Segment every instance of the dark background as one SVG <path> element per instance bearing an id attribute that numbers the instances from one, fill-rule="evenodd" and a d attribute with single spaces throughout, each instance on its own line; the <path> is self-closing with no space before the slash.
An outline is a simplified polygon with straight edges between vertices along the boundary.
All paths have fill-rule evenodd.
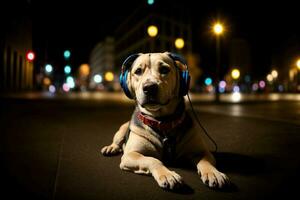
<path id="1" fill-rule="evenodd" d="M 272 58 L 283 54 L 287 48 L 299 50 L 299 22 L 298 7 L 296 1 L 207 1 L 181 0 L 176 1 L 164 0 L 155 0 L 154 5 L 148 6 L 146 0 L 126 0 L 121 1 L 111 0 L 103 0 L 68 1 L 48 0 L 41 1 L 33 0 L 22 1 L 24 6 L 17 7 L 21 12 L 28 5 L 33 21 L 33 35 L 34 49 L 42 54 L 40 58 L 47 60 L 57 60 L 62 59 L 60 52 L 67 48 L 71 50 L 75 66 L 88 61 L 89 53 L 96 43 L 102 40 L 109 35 L 114 35 L 116 28 L 121 24 L 133 13 L 138 10 L 140 17 L 148 13 L 155 12 L 163 13 L 176 19 L 186 19 L 192 23 L 193 37 L 193 45 L 194 51 L 200 55 L 201 61 L 200 65 L 204 70 L 209 71 L 214 68 L 213 66 L 215 58 L 215 39 L 210 30 L 211 24 L 219 18 L 224 22 L 227 30 L 222 41 L 222 63 L 225 65 L 227 61 L 227 43 L 232 38 L 242 38 L 249 41 L 254 74 L 258 76 L 264 76 L 269 69 L 272 63 Z M 13 12 L 9 14 L 17 13 L 14 4 L 15 1 L 6 1 L 7 7 L 3 7 L 6 12 L 13 8 Z M 138 13 L 134 18 L 140 18 Z"/>

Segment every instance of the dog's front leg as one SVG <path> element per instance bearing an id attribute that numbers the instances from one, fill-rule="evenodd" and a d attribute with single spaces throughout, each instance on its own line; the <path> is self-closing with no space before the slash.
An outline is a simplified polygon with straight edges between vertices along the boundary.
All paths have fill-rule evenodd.
<path id="1" fill-rule="evenodd" d="M 223 173 L 218 171 L 215 167 L 215 160 L 213 156 L 210 152 L 209 152 L 204 153 L 200 158 L 200 156 L 195 159 L 197 166 L 198 174 L 200 175 L 203 182 L 204 183 L 210 187 L 215 188 L 222 188 L 228 184 L 229 182 L 229 180 L 227 176 Z"/>
<path id="2" fill-rule="evenodd" d="M 122 146 L 124 142 L 127 130 L 128 130 L 129 122 L 127 122 L 122 125 L 121 126 L 114 136 L 112 144 L 105 146 L 101 149 L 101 153 L 106 156 L 115 155 L 122 152 Z"/>
<path id="3" fill-rule="evenodd" d="M 173 189 L 177 186 L 183 183 L 181 176 L 165 167 L 162 162 L 155 158 L 147 156 L 145 156 L 137 152 L 130 152 L 123 155 L 121 161 L 120 168 L 123 170 L 132 171 L 139 174 L 152 174 L 152 175 L 157 182 L 160 187 L 167 189 Z"/>

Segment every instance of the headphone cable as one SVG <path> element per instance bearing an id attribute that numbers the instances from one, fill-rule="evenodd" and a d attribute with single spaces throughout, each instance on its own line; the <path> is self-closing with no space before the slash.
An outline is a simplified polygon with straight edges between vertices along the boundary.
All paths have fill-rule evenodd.
<path id="1" fill-rule="evenodd" d="M 208 133 L 207 131 L 201 123 L 198 117 L 198 116 L 195 111 L 193 107 L 192 103 L 190 99 L 189 93 L 187 93 L 187 95 L 192 111 L 198 124 L 202 130 L 203 130 L 206 135 L 214 145 L 215 147 L 215 149 L 213 153 L 216 153 L 218 149 L 217 143 L 215 141 Z"/>

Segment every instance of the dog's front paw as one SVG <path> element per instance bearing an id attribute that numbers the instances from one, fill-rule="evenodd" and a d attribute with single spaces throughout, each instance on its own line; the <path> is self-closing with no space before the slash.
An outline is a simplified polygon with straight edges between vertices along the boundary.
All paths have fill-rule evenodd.
<path id="1" fill-rule="evenodd" d="M 116 155 L 122 152 L 122 149 L 116 144 L 112 144 L 108 146 L 104 146 L 101 150 L 101 153 L 105 156 L 109 156 Z"/>
<path id="2" fill-rule="evenodd" d="M 217 169 L 213 168 L 211 168 L 211 169 L 201 173 L 201 178 L 203 182 L 203 183 L 212 188 L 220 188 L 220 189 L 225 187 L 225 186 L 229 185 L 230 182 L 228 177 L 223 173 L 218 171 Z"/>
<path id="3" fill-rule="evenodd" d="M 181 185 L 183 184 L 183 182 L 182 177 L 175 172 L 167 169 L 162 168 L 164 169 L 159 169 L 158 168 L 157 173 L 153 174 L 155 179 L 160 187 L 164 188 L 165 189 L 171 189 L 171 190 L 175 189 Z"/>

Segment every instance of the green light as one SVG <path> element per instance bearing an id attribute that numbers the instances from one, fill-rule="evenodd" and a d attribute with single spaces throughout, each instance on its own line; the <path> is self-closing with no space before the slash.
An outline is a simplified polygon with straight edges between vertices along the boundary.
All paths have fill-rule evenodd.
<path id="1" fill-rule="evenodd" d="M 147 0 L 148 5 L 153 5 L 154 4 L 154 0 Z"/>
<path id="2" fill-rule="evenodd" d="M 72 53 L 68 50 L 65 50 L 64 52 L 64 56 L 66 59 L 70 58 L 71 54 Z"/>
<path id="3" fill-rule="evenodd" d="M 71 67 L 68 65 L 67 64 L 64 68 L 64 72 L 67 74 L 69 74 L 71 71 Z"/>

